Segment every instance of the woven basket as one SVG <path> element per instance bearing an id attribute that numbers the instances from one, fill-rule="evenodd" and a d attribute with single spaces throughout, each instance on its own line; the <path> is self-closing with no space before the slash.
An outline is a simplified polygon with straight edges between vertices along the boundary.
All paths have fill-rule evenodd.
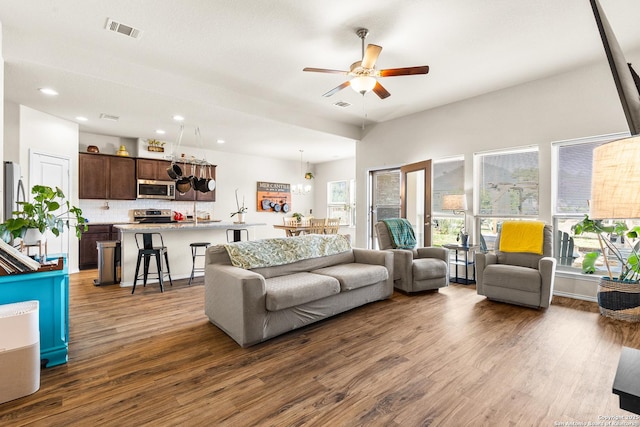
<path id="1" fill-rule="evenodd" d="M 632 322 L 640 322 L 640 283 L 636 282 L 620 281 L 606 277 L 602 277 L 598 285 L 597 296 L 601 314 L 614 319 Z"/>

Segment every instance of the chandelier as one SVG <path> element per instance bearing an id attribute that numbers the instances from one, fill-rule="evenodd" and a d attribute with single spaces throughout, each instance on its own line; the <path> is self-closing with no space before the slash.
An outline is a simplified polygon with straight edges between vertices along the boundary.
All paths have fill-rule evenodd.
<path id="1" fill-rule="evenodd" d="M 309 194 L 312 188 L 311 183 L 310 185 L 310 180 L 314 178 L 313 173 L 308 171 L 309 167 L 308 161 L 307 164 L 307 172 L 304 172 L 303 164 L 303 150 L 299 150 L 300 152 L 300 175 L 304 177 L 305 180 L 309 180 L 309 183 L 299 183 L 292 186 L 292 193 L 296 195 L 304 195 Z"/>

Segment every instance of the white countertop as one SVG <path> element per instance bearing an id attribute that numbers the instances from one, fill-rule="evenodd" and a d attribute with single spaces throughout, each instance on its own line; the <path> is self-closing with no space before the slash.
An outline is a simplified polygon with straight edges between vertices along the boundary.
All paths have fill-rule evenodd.
<path id="1" fill-rule="evenodd" d="M 171 223 L 147 224 L 134 223 L 126 224 L 116 224 L 113 226 L 124 233 L 131 232 L 138 232 L 146 230 L 161 231 L 169 231 L 191 229 L 239 229 L 256 226 L 266 226 L 266 223 L 240 223 L 216 221 L 198 221 L 197 223 L 193 221 L 183 221 Z"/>

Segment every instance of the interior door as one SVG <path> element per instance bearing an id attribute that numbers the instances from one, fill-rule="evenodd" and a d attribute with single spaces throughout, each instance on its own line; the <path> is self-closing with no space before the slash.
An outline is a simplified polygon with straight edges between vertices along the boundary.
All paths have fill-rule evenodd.
<path id="1" fill-rule="evenodd" d="M 32 151 L 30 154 L 29 181 L 29 189 L 35 185 L 46 185 L 53 188 L 60 187 L 69 201 L 71 197 L 70 174 L 70 159 L 66 157 L 52 155 Z M 52 254 L 69 253 L 69 234 L 75 232 L 75 229 L 70 229 L 56 238 L 49 230 L 46 234 L 47 242 L 47 253 Z M 29 193 L 27 197 L 32 200 Z"/>
<path id="2" fill-rule="evenodd" d="M 401 177 L 401 216 L 407 219 L 413 225 L 418 247 L 427 246 L 431 246 L 431 192 L 432 160 L 426 160 L 400 167 Z"/>

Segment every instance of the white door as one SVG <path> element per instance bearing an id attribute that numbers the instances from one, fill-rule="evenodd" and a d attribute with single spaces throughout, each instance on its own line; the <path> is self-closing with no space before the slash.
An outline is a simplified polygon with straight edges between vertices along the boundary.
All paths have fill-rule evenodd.
<path id="1" fill-rule="evenodd" d="M 68 201 L 71 195 L 70 178 L 70 158 L 67 157 L 30 151 L 29 178 L 29 188 L 27 191 L 27 198 L 32 201 L 32 196 L 29 190 L 35 185 L 45 185 L 54 188 L 59 187 L 63 192 Z M 58 238 L 48 231 L 46 235 L 47 243 L 47 250 L 48 254 L 69 254 L 69 241 L 70 235 L 74 230 L 66 230 Z"/>

